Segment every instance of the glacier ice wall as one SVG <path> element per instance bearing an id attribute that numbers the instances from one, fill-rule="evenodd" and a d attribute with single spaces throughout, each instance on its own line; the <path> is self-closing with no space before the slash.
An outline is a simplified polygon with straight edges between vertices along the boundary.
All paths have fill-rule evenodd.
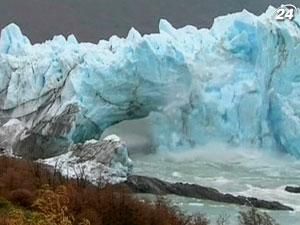
<path id="1" fill-rule="evenodd" d="M 151 121 L 154 144 L 160 149 L 174 150 L 205 144 L 211 141 L 224 142 L 235 145 L 246 145 L 283 151 L 299 157 L 300 149 L 300 15 L 293 21 L 277 22 L 274 18 L 275 9 L 270 7 L 262 16 L 256 16 L 246 11 L 217 18 L 211 29 L 198 29 L 192 26 L 175 29 L 166 20 L 160 20 L 159 33 L 141 36 L 136 30 L 132 29 L 126 38 L 112 37 L 108 41 L 102 40 L 96 45 L 88 43 L 78 43 L 75 37 L 71 35 L 66 39 L 62 36 L 57 36 L 45 43 L 32 45 L 16 25 L 12 24 L 2 30 L 0 41 L 0 125 L 5 123 L 10 119 L 20 119 L 28 128 L 19 143 L 14 146 L 15 152 L 32 151 L 50 155 L 61 153 L 71 143 L 77 143 L 93 138 L 98 138 L 105 129 L 121 121 L 146 117 Z"/>

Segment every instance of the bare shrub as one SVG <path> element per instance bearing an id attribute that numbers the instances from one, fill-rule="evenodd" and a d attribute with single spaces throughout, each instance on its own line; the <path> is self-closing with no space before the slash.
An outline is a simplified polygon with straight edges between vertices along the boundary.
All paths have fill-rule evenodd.
<path id="1" fill-rule="evenodd" d="M 38 197 L 33 206 L 37 209 L 48 223 L 50 224 L 57 225 L 72 225 L 73 218 L 68 212 L 68 207 L 69 200 L 66 191 L 66 187 L 62 186 L 57 187 L 54 191 L 50 190 L 47 186 L 45 188 L 40 190 L 38 194 Z"/>
<path id="2" fill-rule="evenodd" d="M 217 225 L 228 225 L 229 223 L 229 219 L 230 217 L 228 215 L 224 214 L 222 215 L 220 215 L 217 220 L 217 222 L 216 220 Z"/>
<path id="3" fill-rule="evenodd" d="M 210 222 L 203 214 L 200 214 L 196 215 L 192 217 L 190 222 L 187 224 L 192 225 L 209 225 L 210 223 Z"/>
<path id="4" fill-rule="evenodd" d="M 259 212 L 257 209 L 253 208 L 252 208 L 247 211 L 241 212 L 240 211 L 239 220 L 239 224 L 242 225 L 279 225 L 275 220 L 266 213 Z"/>
<path id="5" fill-rule="evenodd" d="M 17 204 L 24 207 L 30 207 L 32 205 L 34 198 L 34 194 L 30 191 L 26 189 L 21 188 L 10 192 L 9 198 L 8 199 L 16 204 Z"/>

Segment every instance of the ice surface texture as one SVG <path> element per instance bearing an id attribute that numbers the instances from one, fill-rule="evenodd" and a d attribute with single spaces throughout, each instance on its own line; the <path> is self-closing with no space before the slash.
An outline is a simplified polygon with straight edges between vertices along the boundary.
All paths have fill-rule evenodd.
<path id="1" fill-rule="evenodd" d="M 246 145 L 283 151 L 300 157 L 300 15 L 293 21 L 277 22 L 274 18 L 275 9 L 271 6 L 264 15 L 256 16 L 246 11 L 217 18 L 210 30 L 187 26 L 177 30 L 164 20 L 160 20 L 159 33 L 141 36 L 136 30 L 132 29 L 127 38 L 111 37 L 109 41 L 101 40 L 97 45 L 88 43 L 78 43 L 73 35 L 66 39 L 62 36 L 56 36 L 53 40 L 40 44 L 31 44 L 14 23 L 2 30 L 0 42 L 0 125 L 13 118 L 21 120 L 31 130 L 24 137 L 24 144 L 34 142 L 38 148 L 41 143 L 45 146 L 64 146 L 99 137 L 104 130 L 112 125 L 124 120 L 147 117 L 151 120 L 154 145 L 161 150 L 172 150 L 188 148 L 192 146 L 205 144 L 212 141 L 228 143 L 234 145 Z"/>
<path id="2" fill-rule="evenodd" d="M 126 180 L 128 175 L 131 173 L 133 165 L 131 159 L 128 157 L 127 146 L 118 136 L 112 135 L 101 141 L 94 140 L 90 140 L 82 144 L 71 145 L 69 152 L 60 155 L 56 157 L 50 158 L 40 161 L 41 162 L 52 166 L 60 171 L 64 175 L 75 179 L 84 178 L 96 185 L 109 183 L 113 184 L 122 182 Z"/>

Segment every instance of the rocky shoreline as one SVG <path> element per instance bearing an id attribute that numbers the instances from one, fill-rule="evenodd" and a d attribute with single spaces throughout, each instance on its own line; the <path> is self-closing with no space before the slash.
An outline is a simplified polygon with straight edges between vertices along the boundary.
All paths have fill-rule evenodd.
<path id="1" fill-rule="evenodd" d="M 104 185 L 109 184 L 124 186 L 135 193 L 147 193 L 157 195 L 167 195 L 172 194 L 185 197 L 189 197 L 226 203 L 248 206 L 272 210 L 286 210 L 293 211 L 293 208 L 287 206 L 275 201 L 267 201 L 255 198 L 242 196 L 235 196 L 231 194 L 224 194 L 215 189 L 194 184 L 182 183 L 172 183 L 151 177 L 131 175 L 132 166 L 132 162 L 128 155 L 127 146 L 119 137 L 112 135 L 100 140 L 89 140 L 82 144 L 76 144 L 70 145 L 67 153 L 55 157 L 37 161 L 52 167 L 63 175 L 75 179 L 84 179 L 95 185 L 100 183 Z M 0 128 L 0 149 L 3 155 L 13 156 L 15 152 L 13 149 L 22 137 L 21 133 L 26 130 L 20 120 L 11 120 Z M 291 187 L 287 187 L 285 191 L 296 193 L 300 193 L 300 188 Z M 26 158 L 26 153 L 21 155 Z"/>
<path id="2" fill-rule="evenodd" d="M 184 183 L 172 183 L 160 180 L 160 179 L 149 177 L 132 175 L 128 177 L 127 181 L 120 185 L 127 187 L 130 190 L 135 193 L 144 193 L 158 195 L 167 195 L 172 194 L 185 197 L 189 197 L 220 202 L 241 205 L 271 210 L 284 210 L 293 211 L 293 208 L 276 201 L 268 201 L 250 197 L 240 196 L 235 196 L 231 194 L 224 194 L 213 188 L 201 186 L 200 185 Z"/>

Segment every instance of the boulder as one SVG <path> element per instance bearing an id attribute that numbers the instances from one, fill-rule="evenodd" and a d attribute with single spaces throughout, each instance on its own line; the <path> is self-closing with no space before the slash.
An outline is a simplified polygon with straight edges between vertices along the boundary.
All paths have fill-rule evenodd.
<path id="1" fill-rule="evenodd" d="M 285 191 L 292 193 L 300 194 L 300 186 L 298 187 L 291 186 L 287 186 L 285 189 Z"/>

